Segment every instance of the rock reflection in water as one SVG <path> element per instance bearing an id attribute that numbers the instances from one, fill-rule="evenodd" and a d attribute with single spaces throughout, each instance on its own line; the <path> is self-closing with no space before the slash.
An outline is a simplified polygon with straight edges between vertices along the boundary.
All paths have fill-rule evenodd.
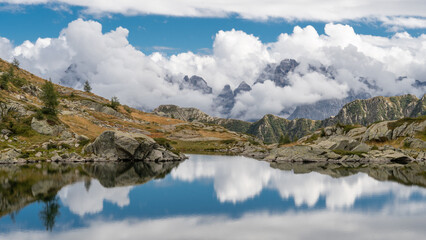
<path id="1" fill-rule="evenodd" d="M 54 163 L 21 165 L 0 165 L 0 217 L 8 214 L 12 214 L 12 216 L 22 208 L 35 201 L 50 202 L 45 199 L 54 199 L 60 189 L 67 185 L 80 181 L 85 181 L 84 186 L 90 188 L 97 187 L 108 188 L 120 186 L 131 186 L 141 184 L 156 178 L 162 178 L 168 174 L 171 170 L 180 163 L 162 163 L 124 162 L 122 163 L 103 163 L 81 164 L 58 164 Z M 66 191 L 64 191 L 59 195 L 66 199 Z M 84 214 L 88 212 L 84 210 L 75 212 L 79 214 Z M 88 185 L 91 178 L 94 178 L 96 182 Z M 39 214 L 45 218 L 46 214 Z M 97 212 L 95 207 L 92 212 Z M 73 195 L 77 198 L 82 196 Z M 52 229 L 49 226 L 48 230 Z"/>
<path id="2" fill-rule="evenodd" d="M 210 156 L 192 155 L 190 159 L 181 163 L 114 163 L 62 165 L 58 164 L 0 166 L 0 208 L 2 216 L 8 214 L 12 215 L 28 204 L 32 205 L 18 215 L 16 226 L 7 217 L 0 220 L 0 239 L 84 239 L 88 236 L 101 236 L 106 239 L 140 239 L 141 233 L 148 239 L 199 239 L 208 236 L 212 239 L 237 238 L 246 239 L 280 239 L 284 235 L 293 239 L 324 238 L 336 239 L 365 238 L 377 236 L 393 239 L 412 237 L 420 238 L 426 233 L 423 224 L 426 214 L 426 165 L 421 163 L 383 165 L 341 164 L 306 164 L 292 163 L 272 164 L 243 157 Z M 29 215 L 36 219 L 22 219 Z M 308 224 L 310 231 L 304 231 Z M 154 179 L 161 179 L 154 182 L 149 182 Z"/>

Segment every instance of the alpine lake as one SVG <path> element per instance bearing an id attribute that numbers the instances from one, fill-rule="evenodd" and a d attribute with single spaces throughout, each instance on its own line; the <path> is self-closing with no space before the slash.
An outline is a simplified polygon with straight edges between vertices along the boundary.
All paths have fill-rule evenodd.
<path id="1" fill-rule="evenodd" d="M 169 163 L 96 163 L 74 164 L 52 163 L 17 165 L 0 165 L 0 239 L 39 239 L 43 240 L 58 239 L 64 240 L 89 239 L 310 239 L 424 239 L 426 235 L 426 164 L 421 163 L 376 165 L 372 164 L 282 163 L 272 163 L 236 156 L 189 155 L 189 159 L 182 162 Z"/>

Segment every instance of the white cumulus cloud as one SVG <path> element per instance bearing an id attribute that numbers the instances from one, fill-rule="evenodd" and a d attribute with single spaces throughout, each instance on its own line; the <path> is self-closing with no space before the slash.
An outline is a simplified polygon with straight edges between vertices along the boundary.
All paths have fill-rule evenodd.
<path id="1" fill-rule="evenodd" d="M 14 4 L 54 4 L 83 7 L 85 12 L 89 14 L 119 14 L 130 15 L 151 14 L 175 16 L 196 17 L 227 17 L 231 15 L 236 14 L 240 17 L 248 19 L 265 20 L 272 18 L 279 18 L 289 20 L 331 21 L 354 20 L 378 20 L 382 21 L 389 17 L 401 19 L 394 23 L 397 26 L 417 27 L 424 28 L 424 26 L 413 22 L 426 17 L 426 3 L 422 0 L 395 0 L 391 1 L 373 0 L 321 0 L 323 1 L 311 0 L 298 1 L 290 0 L 270 0 L 266 1 L 246 0 L 205 0 L 201 1 L 187 0 L 158 0 L 154 1 L 146 0 L 124 0 L 120 1 L 112 0 L 0 0 L 2 2 Z"/>
<path id="2" fill-rule="evenodd" d="M 169 56 L 157 52 L 147 56 L 128 42 L 129 31 L 121 27 L 106 33 L 102 33 L 102 26 L 99 22 L 79 19 L 72 22 L 62 30 L 57 38 L 40 38 L 34 42 L 27 41 L 15 47 L 7 38 L 0 38 L 0 57 L 10 61 L 15 57 L 20 61 L 22 67 L 36 74 L 57 82 L 66 75 L 65 71 L 74 63 L 74 75 L 71 75 L 71 84 L 75 87 L 81 87 L 81 82 L 72 82 L 77 78 L 90 81 L 94 92 L 107 98 L 118 96 L 122 103 L 147 110 L 151 110 L 161 104 L 175 104 L 188 107 L 195 107 L 214 115 L 220 115 L 214 107 L 214 98 L 227 83 L 234 90 L 243 80 L 253 87 L 253 91 L 237 95 L 235 105 L 231 112 L 231 117 L 240 117 L 246 119 L 259 118 L 268 113 L 279 114 L 283 110 L 303 104 L 313 103 L 319 100 L 347 97 L 349 89 L 356 92 L 365 91 L 373 95 L 396 95 L 410 93 L 420 96 L 424 93 L 424 89 L 412 87 L 416 80 L 426 81 L 426 35 L 414 37 L 406 33 L 397 33 L 392 38 L 357 34 L 351 26 L 331 23 L 325 26 L 325 34 L 318 34 L 317 30 L 311 26 L 303 28 L 296 26 L 292 33 L 281 33 L 275 42 L 264 43 L 255 36 L 238 30 L 220 31 L 216 34 L 210 54 L 196 54 L 192 52 L 184 52 Z M 300 64 L 294 72 L 289 74 L 289 85 L 283 88 L 275 86 L 271 81 L 254 84 L 259 75 L 268 64 L 275 64 L 286 58 L 296 59 Z M 213 94 L 204 94 L 200 91 L 180 88 L 179 83 L 185 75 L 197 75 L 203 77 L 213 90 Z M 324 66 L 333 69 L 334 77 L 320 74 L 309 70 L 311 66 Z"/>

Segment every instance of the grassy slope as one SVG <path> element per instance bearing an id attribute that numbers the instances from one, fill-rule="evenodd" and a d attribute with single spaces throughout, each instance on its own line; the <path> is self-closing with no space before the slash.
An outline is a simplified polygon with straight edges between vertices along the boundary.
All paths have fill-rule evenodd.
<path id="1" fill-rule="evenodd" d="M 58 118 L 63 123 L 72 131 L 78 134 L 87 136 L 92 140 L 105 130 L 118 130 L 134 132 L 140 131 L 155 139 L 160 138 L 169 139 L 174 147 L 185 152 L 209 153 L 213 152 L 221 152 L 231 146 L 229 141 L 225 140 L 246 141 L 251 137 L 241 134 L 231 132 L 222 127 L 212 124 L 199 126 L 179 120 L 155 115 L 132 108 L 121 106 L 116 110 L 126 117 L 122 118 L 96 111 L 80 105 L 77 113 L 67 114 L 64 113 L 76 110 L 69 105 L 78 104 L 82 100 L 90 100 L 105 105 L 109 104 L 108 100 L 92 93 L 88 93 L 59 85 L 55 85 L 60 97 L 60 102 Z M 42 103 L 38 98 L 26 93 L 20 88 L 16 87 L 9 83 L 9 90 L 0 90 L 0 100 L 9 100 L 18 101 L 26 106 L 27 108 L 36 110 L 42 107 Z M 7 148 L 10 144 L 18 148 L 27 148 L 48 141 L 51 137 L 41 135 L 33 131 L 29 136 L 24 136 L 16 135 L 20 141 L 13 143 L 4 143 L 0 144 L 0 150 Z M 24 70 L 20 69 L 15 71 L 15 75 L 26 80 L 28 85 L 32 85 L 40 88 L 45 80 L 34 75 Z M 198 141 L 193 140 L 189 141 L 184 137 L 170 137 L 174 135 L 184 135 L 185 131 L 197 136 Z M 0 72 L 6 72 L 10 65 L 6 62 L 0 59 Z M 24 96 L 29 101 L 20 101 L 18 96 Z M 21 144 L 25 141 L 25 145 Z"/>

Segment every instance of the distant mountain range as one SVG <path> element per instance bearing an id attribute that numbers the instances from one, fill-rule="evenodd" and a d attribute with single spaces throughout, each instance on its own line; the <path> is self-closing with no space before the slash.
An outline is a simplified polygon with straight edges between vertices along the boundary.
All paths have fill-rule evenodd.
<path id="1" fill-rule="evenodd" d="M 285 59 L 278 63 L 267 64 L 252 85 L 246 84 L 248 83 L 242 80 L 238 87 L 234 89 L 229 85 L 225 85 L 219 93 L 215 93 L 206 80 L 201 76 L 194 75 L 181 77 L 177 76 L 166 76 L 165 80 L 174 84 L 178 84 L 180 89 L 189 89 L 200 92 L 203 94 L 213 95 L 214 99 L 212 107 L 215 111 L 220 113 L 225 118 L 238 118 L 242 117 L 230 114 L 235 105 L 237 96 L 251 91 L 254 85 L 263 83 L 266 81 L 271 81 L 278 87 L 283 88 L 290 85 L 289 75 L 294 73 L 304 75 L 297 70 L 300 63 L 293 59 Z M 311 104 L 307 104 L 296 106 L 292 108 L 283 109 L 279 115 L 287 117 L 290 120 L 301 118 L 316 120 L 324 120 L 332 116 L 336 116 L 344 105 L 357 99 L 366 99 L 372 97 L 370 93 L 366 91 L 357 92 L 349 90 L 346 97 L 341 99 L 328 99 L 320 100 Z M 75 64 L 71 64 L 64 74 L 60 81 L 62 85 L 81 88 L 86 78 L 79 72 L 79 65 Z M 334 79 L 336 75 L 336 71 L 332 66 L 314 65 L 309 64 L 307 68 L 307 72 L 316 72 L 330 79 Z M 358 80 L 363 83 L 372 91 L 380 90 L 373 80 L 362 77 Z M 426 82 L 418 80 L 412 85 L 418 88 L 426 89 Z M 400 77 L 396 80 L 402 80 L 407 77 Z"/>
<path id="2" fill-rule="evenodd" d="M 389 120 L 394 120 L 406 117 L 416 117 L 426 115 L 426 94 L 420 99 L 413 95 L 406 95 L 390 97 L 384 97 L 380 96 L 367 99 L 359 99 L 346 104 L 343 106 L 335 117 L 331 117 L 324 120 L 316 120 L 304 118 L 299 118 L 290 120 L 269 114 L 258 120 L 253 123 L 235 119 L 228 119 L 213 117 L 195 108 L 183 108 L 173 105 L 161 105 L 152 112 L 155 114 L 187 121 L 196 121 L 221 125 L 230 130 L 253 135 L 268 143 L 278 142 L 281 136 L 287 136 L 292 140 L 296 140 L 322 127 L 331 126 L 338 123 L 347 125 L 351 124 L 355 124 L 367 126 L 375 122 Z"/>

